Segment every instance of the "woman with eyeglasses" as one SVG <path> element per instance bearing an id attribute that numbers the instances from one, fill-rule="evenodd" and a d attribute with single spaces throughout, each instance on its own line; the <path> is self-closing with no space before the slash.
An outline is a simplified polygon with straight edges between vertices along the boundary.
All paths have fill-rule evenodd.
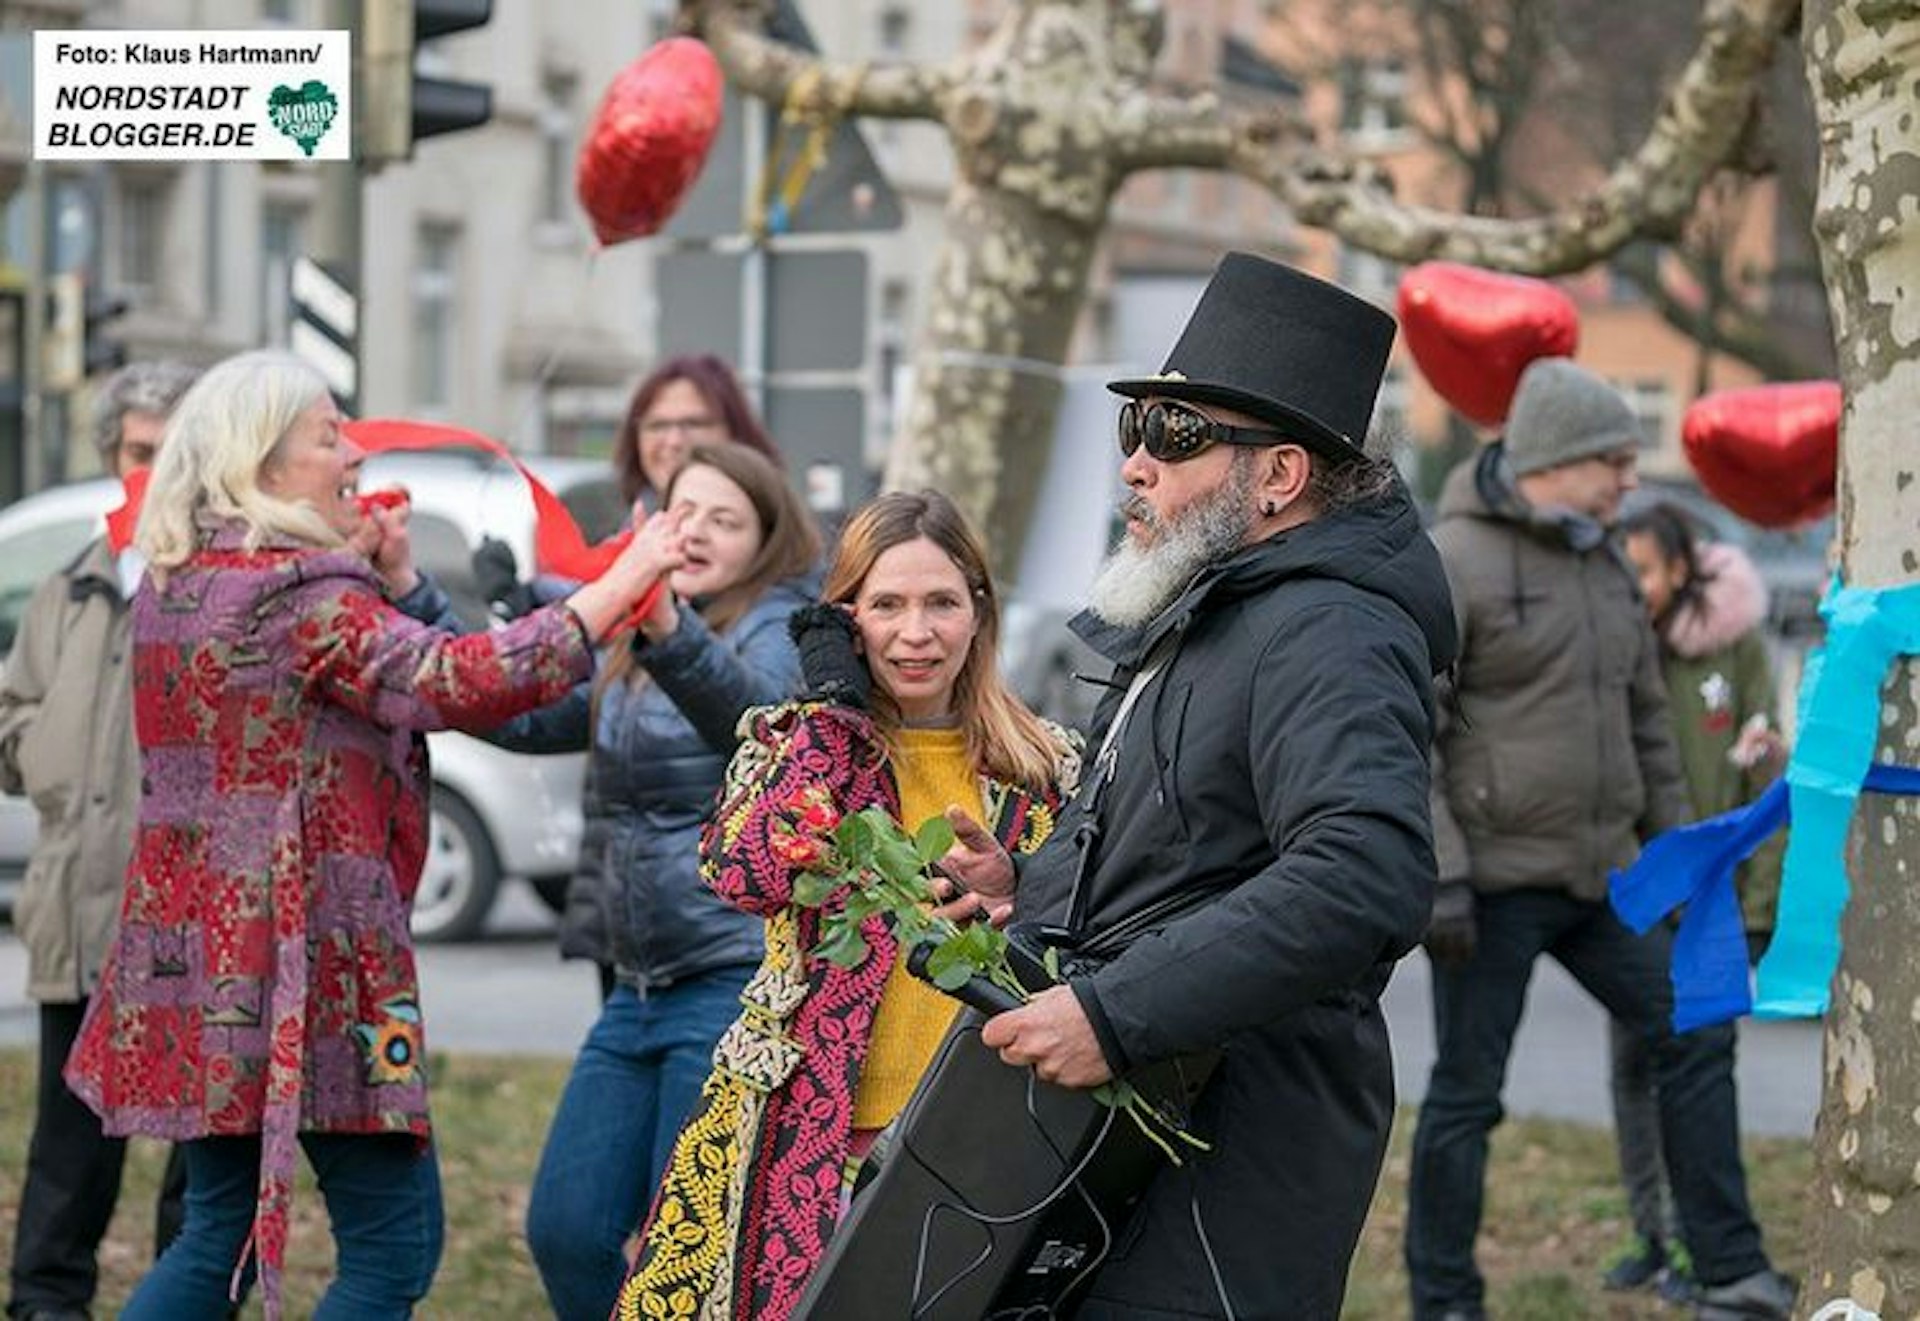
<path id="1" fill-rule="evenodd" d="M 742 998 L 746 1010 L 717 1045 L 701 1103 L 682 1129 L 616 1314 L 624 1318 L 717 1313 L 738 1319 L 785 1317 L 793 1309 L 842 1214 L 852 1168 L 911 1096 L 957 1010 L 957 1003 L 911 976 L 884 920 L 873 916 L 862 928 L 868 955 L 856 968 L 840 968 L 818 953 L 823 913 L 791 901 L 806 861 L 790 848 L 796 803 L 830 804 L 841 815 L 879 805 L 909 832 L 945 813 L 967 839 L 1027 853 L 1044 841 L 1078 775 L 1079 755 L 1072 736 L 1034 715 L 1009 691 L 996 666 L 999 605 L 979 540 L 949 499 L 931 492 L 885 494 L 851 517 L 827 576 L 822 603 L 793 620 L 810 698 L 755 715 L 703 843 L 705 879 L 727 901 L 766 918 L 766 958 Z M 958 918 L 983 910 L 984 901 L 968 893 L 947 907 Z"/>
<path id="2" fill-rule="evenodd" d="M 779 466 L 781 454 L 743 392 L 731 367 L 713 354 L 675 356 L 659 365 L 635 388 L 615 443 L 614 462 L 626 500 L 653 509 L 695 445 L 731 442 L 746 445 Z"/>

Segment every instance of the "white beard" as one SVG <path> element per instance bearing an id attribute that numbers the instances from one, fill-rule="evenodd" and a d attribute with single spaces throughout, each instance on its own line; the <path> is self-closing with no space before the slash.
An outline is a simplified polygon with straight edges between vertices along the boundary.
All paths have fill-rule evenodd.
<path id="1" fill-rule="evenodd" d="M 1255 520 L 1253 494 L 1256 483 L 1252 452 L 1236 448 L 1233 464 L 1220 486 L 1165 523 L 1156 519 L 1146 501 L 1136 494 L 1123 501 L 1119 510 L 1159 535 L 1146 546 L 1125 532 L 1103 564 L 1090 591 L 1090 607 L 1101 619 L 1123 628 L 1146 624 L 1169 606 L 1203 569 L 1232 555 L 1244 544 Z"/>

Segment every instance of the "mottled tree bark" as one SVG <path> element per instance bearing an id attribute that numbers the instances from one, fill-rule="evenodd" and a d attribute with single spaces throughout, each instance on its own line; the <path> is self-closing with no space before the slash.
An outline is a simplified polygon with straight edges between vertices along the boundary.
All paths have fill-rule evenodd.
<path id="1" fill-rule="evenodd" d="M 1920 268 L 1920 106 L 1914 83 L 1920 64 L 1920 14 L 1908 0 L 1807 0 L 1802 41 L 1822 134 L 1817 227 L 1845 394 L 1840 495 L 1843 569 L 1848 582 L 1871 588 L 1920 579 Z M 1920 1318 L 1920 946 L 1920 800 L 1864 794 L 1847 853 L 1852 890 L 1825 1037 L 1825 1085 L 1816 1136 L 1812 1258 L 1802 1302 L 1807 1312 L 1836 1297 L 1850 1297 L 1888 1320 Z M 1898 664 L 1884 687 L 1878 759 L 1920 765 L 1920 666 Z"/>
<path id="2" fill-rule="evenodd" d="M 839 66 L 765 37 L 765 0 L 683 0 L 683 16 L 711 42 L 730 79 L 775 105 L 801 93 L 855 116 L 929 119 L 945 126 L 960 173 L 949 202 L 937 283 L 914 350 L 915 398 L 904 430 L 891 444 L 887 485 L 941 485 L 986 529 L 999 567 L 1017 565 L 1060 398 L 1059 376 L 1113 195 L 1135 171 L 1179 167 L 1233 171 L 1267 186 L 1305 223 L 1331 229 L 1352 246 L 1405 262 L 1442 258 L 1536 275 L 1581 270 L 1637 237 L 1677 233 L 1707 178 L 1736 148 L 1774 41 L 1798 8 L 1799 0 L 1707 0 L 1701 42 L 1641 145 L 1598 188 L 1553 215 L 1522 220 L 1473 217 L 1401 204 L 1379 170 L 1315 138 L 1295 107 L 1230 105 L 1211 92 L 1183 97 L 1154 89 L 1149 81 L 1160 29 L 1158 7 L 1138 0 L 1016 0 L 982 47 L 941 65 Z"/>

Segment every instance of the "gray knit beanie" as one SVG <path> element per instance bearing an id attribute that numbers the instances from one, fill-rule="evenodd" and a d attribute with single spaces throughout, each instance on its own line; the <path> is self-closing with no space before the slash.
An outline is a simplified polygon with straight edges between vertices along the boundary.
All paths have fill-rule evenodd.
<path id="1" fill-rule="evenodd" d="M 1601 379 L 1565 358 L 1545 358 L 1532 362 L 1521 376 L 1505 430 L 1505 448 L 1513 474 L 1524 475 L 1640 444 L 1641 436 L 1637 419 L 1620 393 Z"/>

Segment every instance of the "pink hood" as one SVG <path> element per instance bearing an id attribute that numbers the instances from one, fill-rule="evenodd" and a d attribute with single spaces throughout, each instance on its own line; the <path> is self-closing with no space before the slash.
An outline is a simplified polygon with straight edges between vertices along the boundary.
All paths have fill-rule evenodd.
<path id="1" fill-rule="evenodd" d="M 1666 641 L 1675 654 L 1690 659 L 1720 651 L 1754 628 L 1767 616 L 1769 593 L 1750 558 L 1737 548 L 1723 543 L 1700 543 L 1697 555 L 1706 583 L 1694 606 L 1677 611 L 1666 627 Z"/>

